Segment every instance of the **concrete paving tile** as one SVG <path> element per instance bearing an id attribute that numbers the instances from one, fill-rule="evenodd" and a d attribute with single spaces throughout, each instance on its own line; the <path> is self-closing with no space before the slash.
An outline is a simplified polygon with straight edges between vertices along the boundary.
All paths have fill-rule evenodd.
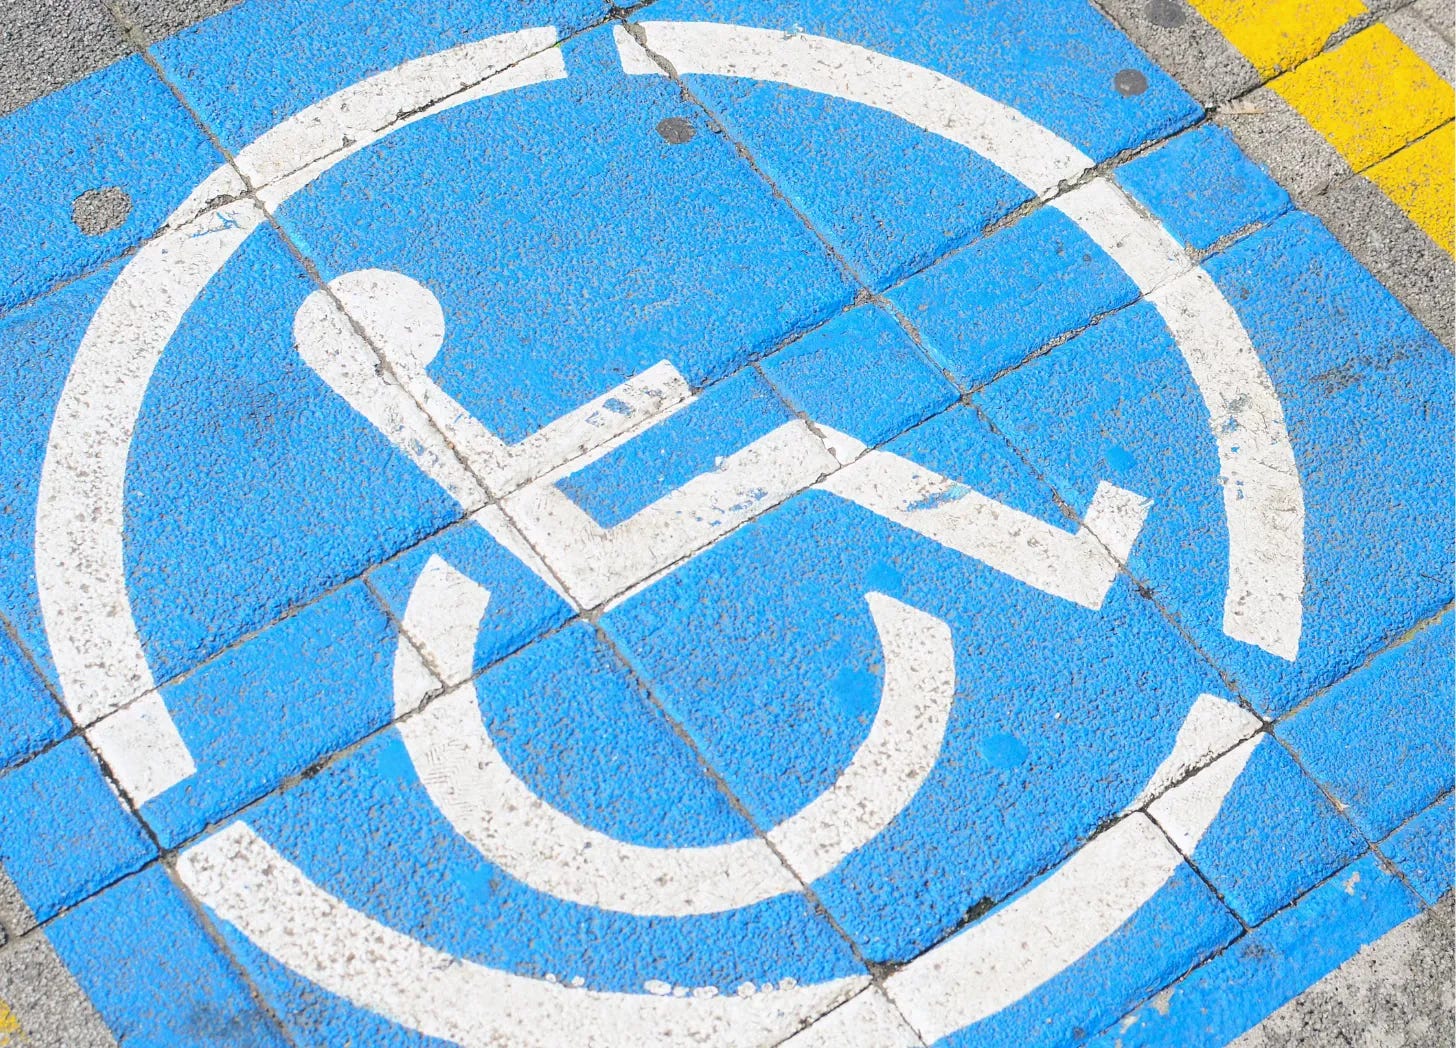
<path id="1" fill-rule="evenodd" d="M 1456 15 L 1449 6 L 1441 3 L 1437 0 L 1416 0 L 1410 7 L 1449 44 L 1456 41 Z"/>
<path id="2" fill-rule="evenodd" d="M 20 299 L 0 321 L 0 409 L 9 423 L 0 474 L 0 609 L 48 680 L 0 676 L 0 921 L 10 949 L 46 937 L 118 1044 L 381 1044 L 1079 1044 L 1169 985 L 1199 1001 L 1172 1043 L 1233 1038 L 1407 916 L 1450 883 L 1449 802 L 1430 754 L 1382 791 L 1372 774 L 1390 755 L 1312 768 L 1368 830 L 1398 825 L 1375 857 L 1259 720 L 1292 710 L 1452 601 L 1450 356 L 1265 173 L 1093 5 L 1054 1 L 955 8 L 666 0 L 609 25 L 604 0 L 484 7 L 469 0 L 246 0 L 191 25 L 215 5 L 119 0 L 163 69 L 128 93 L 128 60 L 0 121 L 35 120 L 34 210 L 13 262 Z M 1369 714 L 1359 674 L 1304 709 L 1307 748 L 1398 746 L 1396 725 Z M 236 155 L 236 170 L 129 133 L 169 81 Z M 1208 24 L 1161 2 L 1140 12 L 1204 70 Z M 1416 642 L 1365 672 L 1414 689 Z M 60 161 L 55 134 L 100 126 L 101 152 Z M 121 170 L 120 150 L 157 188 L 67 174 Z M 85 728 L 70 738 L 43 685 Z M 187 112 L 168 92 L 157 125 Z"/>
<path id="3" fill-rule="evenodd" d="M 604 529 L 617 525 L 702 474 L 710 472 L 733 451 L 793 422 L 795 416 L 756 369 L 746 368 L 705 391 L 699 398 L 631 441 L 613 449 L 559 479 L 555 486 Z"/>
<path id="4" fill-rule="evenodd" d="M 1417 906 L 1407 889 L 1368 854 L 1340 871 L 1298 902 L 1251 932 L 1088 1042 L 1090 1048 L 1134 1048 L 1166 1045 L 1223 1046 L 1258 1023 L 1269 1012 L 1344 963 L 1360 949 L 1415 915 Z"/>
<path id="5" fill-rule="evenodd" d="M 91 1003 L 42 933 L 38 931 L 0 950 L 0 1036 L 4 1036 L 6 1045 L 18 1048 L 115 1048 L 116 1042 Z"/>
<path id="6" fill-rule="evenodd" d="M 1096 317 L 1131 303 L 1139 289 L 1111 259 L 1094 248 L 1074 222 L 1054 208 L 1043 208 L 955 254 L 888 292 L 887 299 L 903 312 L 938 363 L 966 387 L 979 386 L 1052 341 L 1084 327 Z"/>
<path id="7" fill-rule="evenodd" d="M 160 690 L 176 728 L 200 769 L 183 783 L 147 801 L 139 811 L 165 848 L 175 846 L 341 748 L 389 722 L 396 710 L 392 686 L 399 663 L 415 653 L 398 654 L 396 629 L 361 582 L 354 582 L 253 636 Z M 273 746 L 259 746 L 260 738 L 274 739 Z"/>
<path id="8" fill-rule="evenodd" d="M 108 0 L 127 27 L 139 35 L 143 43 L 149 46 L 236 5 L 241 0 Z"/>
<path id="9" fill-rule="evenodd" d="M 1364 170 L 1363 176 L 1377 186 L 1401 212 L 1448 254 L 1456 250 L 1456 192 L 1445 176 L 1456 164 L 1456 122 L 1449 122 Z"/>
<path id="10" fill-rule="evenodd" d="M 0 864 L 0 930 L 4 931 L 6 941 L 14 939 L 32 930 L 37 925 L 34 916 L 21 895 L 19 890 Z"/>
<path id="11" fill-rule="evenodd" d="M 268 129 L 337 90 L 411 60 L 501 32 L 550 25 L 564 35 L 607 16 L 611 8 L 602 0 L 562 0 L 523 7 L 482 6 L 469 0 L 429 0 L 408 5 L 408 18 L 389 0 L 337 3 L 323 0 L 246 0 L 153 46 L 151 53 L 228 150 L 236 152 Z M 165 11 L 165 4 L 147 0 L 147 11 Z M 369 46 L 351 46 L 353 41 L 369 41 Z M 332 148 L 344 145 L 340 134 Z"/>
<path id="12" fill-rule="evenodd" d="M 1268 85 L 1288 102 L 1341 153 L 1354 170 L 1361 171 L 1456 116 L 1456 102 L 1450 85 L 1384 25 L 1379 23 L 1362 30 Z"/>
<path id="13" fill-rule="evenodd" d="M 181 856 L 179 874 L 222 926 L 225 937 L 300 1044 L 421 1044 L 405 1025 L 428 1037 L 489 1043 L 491 1035 L 556 1044 L 586 1029 L 647 1042 L 695 1033 L 743 1043 L 774 1043 L 868 983 L 842 939 L 810 908 L 792 877 L 729 804 L 688 749 L 589 626 L 580 624 L 540 641 L 485 673 L 474 686 L 435 699 L 365 746 L 264 804 Z M 429 976 L 385 979 L 343 959 L 356 949 L 394 957 L 399 972 L 419 972 L 426 958 L 457 957 L 444 984 Z M 501 807 L 483 806 L 451 787 L 443 768 L 464 757 Z M 311 928 L 309 939 L 280 938 L 267 909 L 292 898 L 301 906 L 292 919 Z M 254 888 L 239 895 L 236 877 L 246 866 Z M 335 897 L 326 914 L 316 896 L 322 890 Z M 633 868 L 626 879 L 600 873 Z"/>
<path id="14" fill-rule="evenodd" d="M 1448 38 L 1450 17 L 1446 16 L 1447 31 L 1443 36 L 1438 23 L 1433 23 L 1419 3 L 1393 12 L 1383 22 L 1407 45 L 1438 73 L 1449 81 L 1456 77 L 1456 51 Z"/>
<path id="15" fill-rule="evenodd" d="M 1116 169 L 1114 179 L 1157 217 L 1185 249 L 1203 252 L 1213 248 L 1222 240 L 1257 224 L 1267 224 L 1290 208 L 1290 198 L 1282 188 L 1242 154 L 1225 130 L 1207 123 L 1180 134 Z"/>
<path id="16" fill-rule="evenodd" d="M 122 876 L 137 869 L 156 855 L 156 848 L 132 814 L 123 805 L 114 788 L 82 740 L 73 738 L 0 775 L 0 861 L 36 920 L 43 922 Z"/>
<path id="17" fill-rule="evenodd" d="M 1101 0 L 1100 6 L 1136 44 L 1150 55 L 1204 106 L 1213 108 L 1246 93 L 1262 82 L 1259 73 L 1187 0 Z"/>
<path id="18" fill-rule="evenodd" d="M 512 444 L 653 365 L 667 360 L 693 389 L 718 378 L 849 305 L 855 290 L 810 232 L 665 79 L 623 77 L 612 34 L 603 27 L 556 51 L 568 78 L 509 91 L 393 133 L 390 146 L 339 164 L 279 207 L 280 220 L 330 280 L 367 267 L 401 273 L 425 286 L 444 314 L 445 340 L 428 379 L 459 400 L 495 438 Z M 467 139 L 491 173 L 490 206 L 459 208 L 453 200 L 480 198 L 479 170 L 457 163 L 459 145 Z M 422 165 L 439 204 L 422 212 L 403 190 Z M 658 127 L 675 120 L 691 132 L 677 143 L 667 140 Z M 537 119 L 541 104 L 551 105 L 551 120 Z M 477 308 L 487 294 L 493 307 Z"/>
<path id="19" fill-rule="evenodd" d="M 1197 118 L 1197 106 L 1090 6 L 1042 3 L 988 7 L 875 10 L 849 3 L 800 2 L 767 4 L 750 0 L 673 0 L 647 8 L 639 17 L 649 48 L 684 70 L 685 83 L 744 145 L 770 178 L 876 288 L 883 288 L 974 236 L 1035 193 L 1045 193 L 1086 165 L 1161 137 Z M 889 68 L 860 82 L 875 84 L 876 101 L 861 106 L 842 97 L 812 96 L 800 86 L 702 74 L 676 54 L 668 30 L 653 27 L 681 20 L 730 23 L 772 31 L 746 45 L 761 64 L 778 32 L 806 40 L 822 34 L 935 70 L 1025 114 L 1084 153 L 1082 161 L 1028 189 L 996 164 L 944 139 L 925 135 L 882 110 L 901 73 Z M 1125 93 L 1116 86 L 1120 75 L 1137 87 Z M 926 87 L 906 88 L 919 97 Z"/>
<path id="20" fill-rule="evenodd" d="M 0 631 L 0 693 L 5 699 L 0 705 L 0 768 L 8 767 L 63 737 L 72 727 L 58 703 L 25 655 L 10 636 Z"/>
<path id="21" fill-rule="evenodd" d="M 1215 122 L 1227 130 L 1246 154 L 1270 172 L 1274 179 L 1289 192 L 1297 205 L 1307 208 L 1314 199 L 1351 174 L 1350 164 L 1283 98 L 1267 86 L 1258 88 L 1215 113 Z"/>
<path id="22" fill-rule="evenodd" d="M 15 110 L 133 53 L 121 32 L 99 0 L 36 3 L 31 0 L 7 0 L 0 8 L 0 105 L 0 116 Z"/>
<path id="23" fill-rule="evenodd" d="M 288 1043 L 229 957 L 219 947 L 213 931 L 204 925 L 194 904 L 159 865 L 154 864 L 85 901 L 47 925 L 45 932 L 51 944 L 119 1044 L 194 1045 L 218 1048 L 242 1044 L 264 1048 L 283 1048 Z"/>
<path id="24" fill-rule="evenodd" d="M 1456 846 L 1453 842 L 1453 827 L 1456 823 L 1456 806 L 1449 795 L 1444 801 L 1435 804 L 1398 829 L 1380 845 L 1383 854 L 1397 866 L 1413 887 L 1428 904 L 1433 905 L 1456 886 Z"/>
<path id="25" fill-rule="evenodd" d="M 1456 306 L 1450 291 L 1456 276 L 1452 258 L 1411 222 L 1377 187 L 1359 175 L 1351 175 L 1313 199 L 1308 205 L 1338 239 L 1365 266 L 1436 336 L 1449 347 L 1456 346 Z"/>
<path id="26" fill-rule="evenodd" d="M 131 248 L 156 231 L 202 177 L 224 160 L 166 87 L 140 57 L 133 56 L 112 65 L 79 84 L 57 92 L 0 119 L 0 192 L 8 202 L 0 223 L 8 247 L 0 260 L 0 313 Z M 53 10 L 55 5 L 42 5 L 36 10 Z"/>
<path id="27" fill-rule="evenodd" d="M 769 381 L 795 410 L 823 425 L 848 435 L 868 446 L 877 446 L 951 405 L 958 396 L 954 387 L 936 370 L 887 310 L 865 305 L 848 312 L 763 360 L 760 366 Z"/>
<path id="28" fill-rule="evenodd" d="M 1237 779 L 1218 818 L 1209 827 L 1201 817 L 1200 794 L 1216 776 L 1188 780 L 1152 803 L 1149 812 L 1187 854 L 1219 894 L 1247 925 L 1256 925 L 1358 856 L 1366 844 L 1282 747 L 1261 735 L 1220 760 Z M 1271 811 L 1260 799 L 1278 797 L 1277 808 Z"/>
<path id="29" fill-rule="evenodd" d="M 1182 864 L 1155 898 L 1141 908 L 1112 935 L 1048 983 L 1004 1011 L 936 1042 L 949 1048 L 990 1048 L 1011 1044 L 1052 1048 L 1073 1048 L 1136 1005 L 1234 939 L 1243 929 L 1188 866 Z"/>
<path id="30" fill-rule="evenodd" d="M 443 683 L 452 687 L 528 643 L 546 631 L 564 623 L 571 615 L 571 607 L 519 559 L 518 551 L 530 549 L 494 506 L 441 532 L 368 572 L 368 582 Z M 471 657 L 459 666 L 450 663 L 450 653 L 437 642 L 438 614 L 434 609 L 449 605 L 427 581 L 442 577 L 439 560 L 489 593 L 481 620 L 470 625 L 475 635 L 470 647 Z"/>
<path id="31" fill-rule="evenodd" d="M 1298 645 L 1280 655 L 1238 636 L 1239 609 L 1228 607 L 1229 557 L 1244 556 L 1229 538 L 1228 513 L 1251 515 L 1250 497 L 1265 498 L 1235 475 L 1232 495 L 1224 494 L 1240 448 L 1267 446 L 1262 436 L 1231 437 L 1264 427 L 1268 417 L 1230 390 L 1213 416 L 1173 338 L 1150 302 L 1124 311 L 989 386 L 975 398 L 998 427 L 1072 505 L 1085 505 L 1099 481 L 1110 478 L 1154 502 L 1128 565 L 1264 714 L 1278 717 L 1450 602 L 1451 541 L 1441 522 L 1450 514 L 1450 355 L 1309 216 L 1290 215 L 1207 260 L 1206 269 L 1232 308 L 1279 395 L 1303 502 L 1303 570 L 1290 574 L 1286 585 L 1302 595 Z M 1230 434 L 1223 451 L 1208 430 Z M 1274 589 L 1276 571 L 1257 586 Z M 1264 473 L 1259 485 L 1285 474 Z"/>
<path id="32" fill-rule="evenodd" d="M 1294 749 L 1303 763 L 1369 839 L 1378 840 L 1456 785 L 1456 744 L 1452 738 L 1452 614 L 1448 614 L 1402 645 L 1377 657 L 1372 664 L 1319 697 L 1275 729 Z"/>
<path id="33" fill-rule="evenodd" d="M 74 349 L 116 272 L 114 267 L 55 291 L 40 300 L 0 318 L 0 341 L 8 366 L 0 371 L 0 406 L 8 426 L 7 454 L 0 464 L 4 479 L 0 494 L 0 605 L 55 683 L 38 614 L 34 565 L 35 507 L 53 407 L 61 392 Z M 31 713 L 39 717 L 35 729 L 42 735 L 49 734 L 43 706 L 31 703 Z M 24 709 L 23 700 L 16 699 L 16 714 Z"/>
<path id="34" fill-rule="evenodd" d="M 1331 38 L 1349 33 L 1352 26 L 1358 27 L 1368 8 L 1358 0 L 1328 0 L 1318 3 L 1291 2 L 1253 4 L 1235 0 L 1192 0 L 1193 4 L 1259 71 L 1262 77 L 1269 78 L 1294 70 L 1324 52 Z"/>
<path id="35" fill-rule="evenodd" d="M 249 238 L 234 260 L 236 280 L 213 282 L 186 314 L 149 381 L 146 414 L 131 436 L 124 507 L 130 545 L 131 611 L 146 646 L 152 680 L 168 679 L 459 517 L 459 505 L 408 465 L 386 439 L 351 411 L 297 356 L 292 331 L 295 311 L 315 287 L 268 229 Z M 14 424 L 25 429 L 14 459 L 16 517 L 11 539 L 12 600 L 17 628 L 47 666 L 55 649 L 40 626 L 27 529 L 35 527 L 37 464 L 46 450 L 45 433 L 89 303 L 116 277 L 115 267 L 6 319 L 5 342 L 30 346 L 30 365 L 14 377 Z M 221 229 L 234 218 L 226 211 L 204 219 Z M 77 644 L 102 643 L 89 629 Z"/>
<path id="36" fill-rule="evenodd" d="M 1339 1044 L 1416 1048 L 1446 1043 L 1456 1037 L 1456 1002 L 1453 998 L 1452 917 L 1449 897 L 1439 910 L 1414 916 L 1368 946 L 1236 1041 L 1230 1048 L 1303 1048 Z"/>
<path id="37" fill-rule="evenodd" d="M 1003 574 L 942 544 L 982 499 L 1000 501 L 993 527 L 1011 527 L 1049 546 L 1070 539 L 1075 528 L 1010 452 L 963 408 L 952 408 L 885 446 L 924 477 L 924 497 L 902 496 L 928 514 L 939 505 L 945 529 L 909 522 L 919 534 L 849 504 L 859 478 L 873 478 L 881 459 L 869 457 L 744 528 L 683 567 L 607 612 L 601 623 L 763 828 L 795 825 L 791 818 L 836 784 L 842 769 L 885 730 L 877 714 L 904 700 L 910 679 L 924 704 L 955 699 L 948 715 L 927 707 L 920 723 L 945 726 L 940 761 L 914 772 L 918 743 L 904 742 L 894 760 L 897 778 L 922 785 L 895 819 L 881 830 L 871 807 L 839 847 L 858 847 L 835 867 L 813 847 L 787 855 L 870 959 L 906 962 L 945 936 L 979 903 L 1001 900 L 1067 854 L 1065 841 L 1082 839 L 1131 800 L 1167 751 L 1194 698 L 1219 684 L 1125 581 L 1099 575 L 1098 612 Z M 901 632 L 901 620 L 945 623 L 943 648 Z M 1102 771 L 1091 777 L 1070 757 L 1091 747 L 1110 755 Z M 1137 673 L 1113 654 L 1136 648 L 1157 670 Z M 1076 634 L 1076 655 L 1048 640 Z M 1019 832 L 1016 827 L 1051 826 L 1057 833 Z M 1122 759 L 1136 750 L 1152 761 Z"/>
<path id="38" fill-rule="evenodd" d="M 852 1038 L 861 1036 L 884 1048 L 924 1048 L 924 1043 L 910 1027 L 878 986 L 873 986 L 860 993 L 783 1043 L 783 1048 L 836 1048 Z"/>

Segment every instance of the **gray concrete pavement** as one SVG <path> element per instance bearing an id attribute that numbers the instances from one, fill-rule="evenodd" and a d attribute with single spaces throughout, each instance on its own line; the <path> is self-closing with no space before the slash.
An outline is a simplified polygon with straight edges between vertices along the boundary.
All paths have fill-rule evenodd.
<path id="1" fill-rule="evenodd" d="M 1437 908 L 1414 917 L 1366 948 L 1235 1042 L 1234 1048 L 1440 1048 L 1456 1043 L 1456 1001 L 1453 997 L 1453 896 L 1448 894 Z"/>

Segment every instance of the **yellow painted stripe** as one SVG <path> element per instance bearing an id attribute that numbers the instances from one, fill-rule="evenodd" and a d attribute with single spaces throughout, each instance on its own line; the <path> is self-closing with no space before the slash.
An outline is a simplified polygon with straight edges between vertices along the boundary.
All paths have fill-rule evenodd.
<path id="1" fill-rule="evenodd" d="M 1453 118 L 1453 89 L 1388 27 L 1377 23 L 1271 82 L 1269 86 L 1295 109 L 1339 151 L 1356 171 L 1361 171 Z"/>
<path id="2" fill-rule="evenodd" d="M 1368 169 L 1365 174 L 1433 240 L 1449 253 L 1456 253 L 1456 173 L 1456 123 L 1449 123 Z"/>
<path id="3" fill-rule="evenodd" d="M 1355 17 L 1366 12 L 1364 4 L 1356 0 L 1192 0 L 1193 7 L 1228 39 L 1258 70 L 1264 79 L 1292 69 L 1320 52 L 1333 33 Z"/>
<path id="4" fill-rule="evenodd" d="M 4 1000 L 0 998 L 0 1048 L 7 1048 L 7 1046 L 18 1046 L 22 1043 L 23 1033 L 22 1027 L 12 1008 Z"/>

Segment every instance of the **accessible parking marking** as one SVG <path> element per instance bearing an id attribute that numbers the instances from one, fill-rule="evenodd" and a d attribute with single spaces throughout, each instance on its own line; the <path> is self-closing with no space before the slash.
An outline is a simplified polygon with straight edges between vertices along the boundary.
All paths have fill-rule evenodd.
<path id="1" fill-rule="evenodd" d="M 0 724 L 0 863 L 18 898 L 1 906 L 0 978 L 32 953 L 64 1009 L 16 997 L 15 1028 L 58 1028 L 65 1044 L 977 1045 L 1225 1044 L 1451 890 L 1452 379 L 1449 352 L 1096 8 L 1058 0 L 1004 9 L 872 9 L 835 1 L 661 0 L 629 14 L 581 2 L 508 12 L 443 1 L 396 12 L 291 0 L 249 0 L 0 122 L 0 144 L 34 140 L 34 160 L 0 176 L 30 195 L 0 323 L 0 399 L 15 419 L 0 501 Z M 163 92 L 139 135 L 180 160 L 158 174 L 107 136 L 49 189 L 36 172 L 129 76 Z M 63 200 L 86 169 L 123 185 L 135 222 L 87 233 L 121 197 Z"/>

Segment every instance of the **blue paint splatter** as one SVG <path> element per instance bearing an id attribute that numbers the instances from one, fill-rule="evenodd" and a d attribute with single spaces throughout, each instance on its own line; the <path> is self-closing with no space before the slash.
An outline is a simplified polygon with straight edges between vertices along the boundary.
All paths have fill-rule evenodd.
<path id="1" fill-rule="evenodd" d="M 960 483 L 952 483 L 950 487 L 943 491 L 931 493 L 916 501 L 909 504 L 907 508 L 913 511 L 933 509 L 964 497 L 972 490 L 965 485 Z"/>
<path id="2" fill-rule="evenodd" d="M 1010 734 L 998 733 L 981 741 L 978 748 L 981 755 L 990 765 L 1001 770 L 1009 770 L 1023 764 L 1029 755 L 1029 748 L 1018 738 Z"/>
<path id="3" fill-rule="evenodd" d="M 1132 454 L 1120 446 L 1112 445 L 1106 451 L 1105 458 L 1110 468 L 1120 472 L 1126 472 L 1136 467 L 1136 460 Z"/>

